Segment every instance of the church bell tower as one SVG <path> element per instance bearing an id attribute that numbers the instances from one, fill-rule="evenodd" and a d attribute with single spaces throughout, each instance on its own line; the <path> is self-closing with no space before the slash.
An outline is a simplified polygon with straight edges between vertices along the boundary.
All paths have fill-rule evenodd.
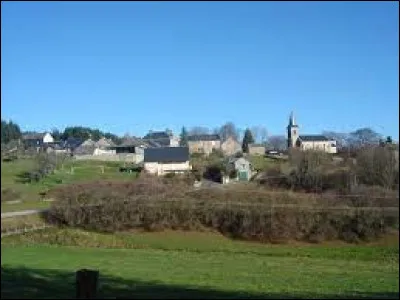
<path id="1" fill-rule="evenodd" d="M 289 123 L 287 127 L 287 133 L 288 149 L 293 148 L 296 146 L 296 142 L 299 136 L 298 127 L 298 125 L 296 125 L 293 112 L 291 112 L 289 120 Z"/>

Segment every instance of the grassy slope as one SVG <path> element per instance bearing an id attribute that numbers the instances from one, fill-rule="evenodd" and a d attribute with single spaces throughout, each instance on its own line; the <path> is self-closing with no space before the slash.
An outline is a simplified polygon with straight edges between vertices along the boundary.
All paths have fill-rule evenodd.
<path id="1" fill-rule="evenodd" d="M 25 289 L 26 297 L 55 296 L 68 296 L 73 294 L 73 272 L 81 267 L 100 269 L 102 286 L 100 296 L 140 296 L 161 298 L 165 296 L 197 296 L 198 298 L 237 297 L 239 292 L 245 292 L 255 296 L 264 297 L 268 296 L 275 297 L 295 296 L 304 297 L 343 296 L 398 296 L 399 288 L 398 244 L 390 246 L 322 246 L 264 245 L 244 242 L 232 241 L 218 235 L 207 233 L 184 233 L 174 232 L 107 235 L 95 234 L 74 230 L 65 230 L 46 238 L 54 243 L 96 246 L 95 241 L 101 241 L 97 246 L 116 247 L 127 246 L 133 249 L 103 249 L 26 244 L 33 236 L 6 238 L 2 240 L 2 297 L 21 295 Z M 196 289 L 196 292 L 188 291 L 188 287 Z"/>
<path id="2" fill-rule="evenodd" d="M 67 184 L 77 182 L 100 179 L 108 179 L 131 180 L 136 174 L 120 173 L 117 168 L 123 163 L 95 161 L 72 161 L 65 164 L 62 170 L 56 170 L 55 174 L 49 176 L 38 183 L 23 183 L 17 182 L 17 175 L 31 170 L 34 166 L 34 161 L 27 159 L 21 159 L 16 161 L 5 163 L 1 162 L 1 188 L 10 188 L 21 193 L 21 203 L 15 204 L 10 204 L 2 203 L 2 212 L 11 211 L 18 211 L 27 209 L 42 208 L 49 207 L 50 203 L 40 201 L 39 193 L 58 185 L 57 180 L 62 180 L 62 184 Z M 70 175 L 71 166 L 74 166 L 74 173 Z M 101 172 L 100 166 L 104 166 L 104 173 Z"/>

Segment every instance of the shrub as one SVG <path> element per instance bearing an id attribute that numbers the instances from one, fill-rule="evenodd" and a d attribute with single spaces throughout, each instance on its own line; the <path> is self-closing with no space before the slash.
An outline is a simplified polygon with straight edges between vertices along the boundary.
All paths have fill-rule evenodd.
<path id="1" fill-rule="evenodd" d="M 242 239 L 275 242 L 285 241 L 290 239 L 311 241 L 315 242 L 337 238 L 349 241 L 353 241 L 373 239 L 392 227 L 398 226 L 398 196 L 387 194 L 387 201 L 374 201 L 366 191 L 364 197 L 355 197 L 351 194 L 340 196 L 333 193 L 316 195 L 288 192 L 269 192 L 251 185 L 243 188 L 237 187 L 226 189 L 191 190 L 184 181 L 175 181 L 145 175 L 133 182 L 98 182 L 60 187 L 51 192 L 58 201 L 54 201 L 48 215 L 49 222 L 99 231 L 112 232 L 140 228 L 147 230 L 178 229 L 205 230 L 211 228 L 233 237 Z M 384 209 L 386 203 L 396 207 L 395 213 Z M 375 196 L 381 192 L 375 191 Z M 382 204 L 376 208 L 378 203 Z"/>

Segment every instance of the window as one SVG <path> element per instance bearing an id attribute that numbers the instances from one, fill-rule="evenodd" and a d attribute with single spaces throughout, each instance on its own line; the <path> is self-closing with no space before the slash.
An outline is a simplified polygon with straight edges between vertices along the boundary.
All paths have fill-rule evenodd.
<path id="1" fill-rule="evenodd" d="M 333 143 L 332 142 L 331 147 L 336 147 L 336 145 L 337 144 Z"/>

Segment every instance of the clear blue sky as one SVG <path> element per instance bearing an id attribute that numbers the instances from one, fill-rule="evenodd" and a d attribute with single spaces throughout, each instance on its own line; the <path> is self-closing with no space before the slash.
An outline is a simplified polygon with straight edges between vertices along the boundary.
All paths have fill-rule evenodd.
<path id="1" fill-rule="evenodd" d="M 129 133 L 141 136 L 150 129 L 156 130 L 168 127 L 178 133 L 182 125 L 216 127 L 231 120 L 239 127 L 262 125 L 268 129 L 270 134 L 284 134 L 290 112 L 294 111 L 302 133 L 318 133 L 324 130 L 349 131 L 362 127 L 369 127 L 398 139 L 399 129 L 399 4 L 395 2 L 171 2 L 111 2 L 1 2 L 1 117 L 19 122 L 23 130 L 48 130 L 54 127 L 62 129 L 68 125 L 85 125 L 120 134 Z"/>

